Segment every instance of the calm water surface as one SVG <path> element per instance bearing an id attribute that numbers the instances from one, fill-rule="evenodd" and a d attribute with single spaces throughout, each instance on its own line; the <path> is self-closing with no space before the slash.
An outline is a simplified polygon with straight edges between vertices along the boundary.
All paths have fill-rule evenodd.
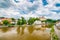
<path id="1" fill-rule="evenodd" d="M 23 27 L 19 26 L 17 27 L 5 27 L 0 29 L 0 40 L 51 40 L 50 33 L 50 32 L 44 29 L 41 30 L 41 28 L 38 28 L 38 31 L 35 27 L 34 29 L 34 26 L 26 26 L 28 27 L 22 26 Z M 44 30 L 46 31 L 41 31 Z"/>

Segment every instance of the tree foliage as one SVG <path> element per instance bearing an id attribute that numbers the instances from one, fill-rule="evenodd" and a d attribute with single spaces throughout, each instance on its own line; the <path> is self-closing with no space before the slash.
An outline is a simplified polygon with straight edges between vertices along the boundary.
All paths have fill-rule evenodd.
<path id="1" fill-rule="evenodd" d="M 46 27 L 50 28 L 54 26 L 57 21 L 56 20 L 48 19 L 43 21 L 44 22 L 48 25 Z"/>
<path id="2" fill-rule="evenodd" d="M 31 18 L 33 17 L 29 18 L 28 23 L 28 25 L 32 25 L 36 20 L 39 20 L 39 18 Z"/>
<path id="3" fill-rule="evenodd" d="M 18 19 L 17 24 L 17 25 L 21 25 L 26 24 L 26 21 L 22 16 L 21 19 Z"/>
<path id="4" fill-rule="evenodd" d="M 11 17 L 12 21 L 16 21 L 14 20 L 16 19 L 12 18 Z"/>
<path id="5" fill-rule="evenodd" d="M 7 20 L 4 20 L 3 23 L 5 25 L 7 25 L 11 23 Z"/>
<path id="6" fill-rule="evenodd" d="M 45 21 L 51 23 L 56 23 L 56 20 L 48 19 Z"/>
<path id="7" fill-rule="evenodd" d="M 23 18 L 25 17 L 21 17 L 22 19 L 22 24 L 26 24 L 27 23 L 25 19 Z"/>

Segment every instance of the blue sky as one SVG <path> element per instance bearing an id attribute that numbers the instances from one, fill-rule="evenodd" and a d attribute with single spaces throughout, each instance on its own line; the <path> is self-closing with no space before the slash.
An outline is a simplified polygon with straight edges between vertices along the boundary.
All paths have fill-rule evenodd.
<path id="1" fill-rule="evenodd" d="M 60 0 L 54 0 L 56 1 L 52 0 L 0 0 L 0 16 L 7 17 L 11 18 L 10 17 L 16 18 L 20 18 L 22 16 L 26 18 L 32 17 L 36 17 L 45 16 L 46 18 L 55 19 L 60 19 Z"/>

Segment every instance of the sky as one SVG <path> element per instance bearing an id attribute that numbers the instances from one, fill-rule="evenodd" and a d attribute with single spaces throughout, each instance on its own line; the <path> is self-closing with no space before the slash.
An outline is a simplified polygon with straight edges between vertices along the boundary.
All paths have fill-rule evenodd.
<path id="1" fill-rule="evenodd" d="M 38 17 L 43 16 L 47 18 L 54 19 L 60 19 L 60 0 L 0 0 L 0 17 L 6 17 L 11 18 L 9 17 L 18 18 L 23 17 L 27 18 L 32 17 Z"/>

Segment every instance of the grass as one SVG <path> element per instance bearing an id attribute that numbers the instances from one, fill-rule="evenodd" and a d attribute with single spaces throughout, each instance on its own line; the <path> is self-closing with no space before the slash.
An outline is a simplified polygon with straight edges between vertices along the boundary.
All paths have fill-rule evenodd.
<path id="1" fill-rule="evenodd" d="M 52 27 L 51 30 L 51 34 L 52 40 L 58 40 L 58 37 L 55 32 L 54 27 Z"/>

